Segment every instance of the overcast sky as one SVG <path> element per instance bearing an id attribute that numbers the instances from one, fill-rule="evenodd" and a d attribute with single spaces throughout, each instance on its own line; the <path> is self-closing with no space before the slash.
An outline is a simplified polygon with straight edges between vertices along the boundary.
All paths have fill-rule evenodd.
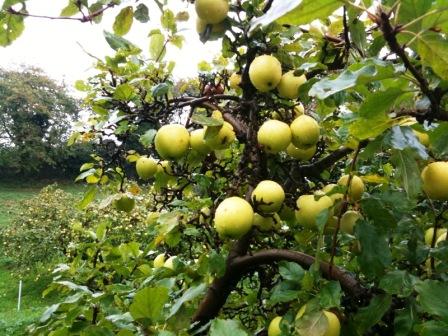
<path id="1" fill-rule="evenodd" d="M 29 18 L 25 20 L 25 30 L 21 37 L 8 47 L 0 49 L 0 63 L 2 67 L 15 68 L 21 64 L 34 65 L 43 68 L 53 79 L 64 80 L 66 84 L 71 85 L 78 79 L 83 79 L 94 73 L 92 66 L 95 60 L 88 56 L 77 43 L 81 44 L 86 51 L 100 58 L 113 54 L 113 50 L 107 44 L 103 36 L 103 30 L 112 31 L 112 23 L 119 10 L 114 8 L 106 12 L 101 24 L 81 23 L 77 21 L 63 20 L 52 20 Z M 179 51 L 174 47 L 168 51 L 167 58 L 176 60 L 175 76 L 180 77 L 193 76 L 197 75 L 197 63 L 201 60 L 210 61 L 217 52 L 219 44 L 218 42 L 208 43 L 204 46 L 200 41 L 194 27 L 195 15 L 193 6 L 179 0 L 168 0 L 175 13 L 182 10 L 187 10 L 192 14 L 187 26 L 188 30 L 182 33 L 187 38 L 183 49 Z M 149 40 L 147 36 L 150 30 L 158 26 L 160 15 L 160 11 L 154 6 L 150 11 L 151 21 L 145 24 L 135 21 L 130 33 L 124 37 L 128 39 L 146 52 Z M 35 14 L 57 16 L 62 8 L 67 4 L 68 0 L 28 0 L 28 13 Z M 136 1 L 127 1 L 131 6 Z M 149 0 L 146 4 L 153 4 Z M 1 5 L 4 0 L 0 0 Z"/>

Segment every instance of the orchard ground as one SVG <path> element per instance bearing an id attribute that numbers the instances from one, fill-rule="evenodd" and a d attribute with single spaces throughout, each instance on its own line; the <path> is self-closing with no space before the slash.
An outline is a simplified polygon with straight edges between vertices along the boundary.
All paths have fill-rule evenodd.
<path id="1" fill-rule="evenodd" d="M 38 277 L 37 281 L 35 274 L 22 278 L 23 283 L 21 311 L 17 311 L 17 304 L 18 288 L 20 277 L 13 272 L 18 271 L 9 260 L 3 257 L 2 248 L 0 245 L 0 335 L 9 336 L 24 335 L 26 326 L 38 319 L 47 306 L 53 302 L 51 297 L 43 299 L 41 295 L 46 286 L 51 282 L 51 275 Z M 13 182 L 0 182 L 0 226 L 9 225 L 18 210 L 18 205 L 20 201 L 33 197 L 46 185 L 54 182 L 47 181 L 43 182 L 27 183 Z M 79 185 L 75 185 L 67 181 L 58 182 L 59 187 L 68 192 L 75 194 L 82 194 L 83 187 Z"/>

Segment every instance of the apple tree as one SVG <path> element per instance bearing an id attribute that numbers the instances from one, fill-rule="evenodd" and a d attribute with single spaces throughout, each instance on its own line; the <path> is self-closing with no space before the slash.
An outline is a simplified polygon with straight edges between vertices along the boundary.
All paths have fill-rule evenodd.
<path id="1" fill-rule="evenodd" d="M 217 40 L 222 42 L 221 54 L 210 64 L 200 63 L 198 78 L 176 82 L 172 74 L 175 64 L 165 60 L 167 45 L 188 49 L 180 27 L 189 15 L 172 10 L 169 2 L 156 1 L 160 26 L 149 33 L 149 56 L 124 37 L 135 20 L 147 22 L 149 0 L 123 6 L 115 20 L 113 33 L 104 33 L 115 54 L 97 62 L 97 75 L 76 85 L 86 93 L 85 103 L 93 113 L 84 127 L 72 135 L 71 143 L 88 137 L 108 157 L 96 155 L 82 166 L 79 178 L 90 184 L 80 207 L 114 207 L 126 213 L 143 208 L 147 213 L 148 237 L 116 245 L 107 237 L 114 229 L 105 219 L 70 246 L 66 263 L 59 265 L 49 291 L 61 292 L 61 301 L 49 308 L 31 330 L 34 335 L 328 335 L 446 335 L 448 316 L 447 248 L 448 152 L 448 99 L 448 8 L 444 0 L 350 1 L 195 0 L 196 26 L 202 41 Z M 71 1 L 61 14 L 84 22 L 97 20 L 110 7 L 120 6 L 120 1 Z M 16 25 L 29 15 L 24 1 L 7 1 L 1 16 Z"/>

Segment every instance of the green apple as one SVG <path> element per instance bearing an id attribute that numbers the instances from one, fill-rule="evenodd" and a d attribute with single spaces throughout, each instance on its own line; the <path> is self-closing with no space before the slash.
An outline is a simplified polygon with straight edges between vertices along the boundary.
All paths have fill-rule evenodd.
<path id="1" fill-rule="evenodd" d="M 252 228 L 254 213 L 252 207 L 247 201 L 239 197 L 233 196 L 235 197 L 230 197 L 222 201 L 218 206 L 215 212 L 214 221 L 214 225 L 219 235 L 223 238 L 239 238 L 248 232 Z"/>
<path id="2" fill-rule="evenodd" d="M 135 199 L 131 197 L 125 193 L 122 193 L 117 197 L 113 203 L 116 209 L 120 211 L 126 212 L 128 213 L 132 211 L 135 205 Z"/>
<path id="3" fill-rule="evenodd" d="M 265 214 L 270 213 L 274 213 L 280 210 L 281 207 L 285 198 L 285 194 L 283 189 L 281 185 L 274 181 L 268 180 L 264 180 L 259 183 L 253 191 L 251 197 L 253 203 L 258 211 Z"/>
<path id="4" fill-rule="evenodd" d="M 291 141 L 291 131 L 287 123 L 277 120 L 268 120 L 262 124 L 258 131 L 257 136 L 258 143 L 262 146 L 263 150 L 269 153 L 277 153 L 287 148 Z"/>
<path id="5" fill-rule="evenodd" d="M 317 146 L 311 146 L 306 149 L 303 149 L 296 147 L 291 143 L 292 144 L 289 144 L 286 150 L 287 154 L 292 157 L 299 160 L 303 161 L 307 161 L 311 159 L 315 154 L 317 150 Z"/>
<path id="6" fill-rule="evenodd" d="M 434 227 L 430 228 L 425 231 L 425 235 L 424 237 L 426 245 L 431 246 L 431 244 L 433 239 L 434 231 Z M 442 235 L 447 233 L 447 229 L 445 228 L 438 228 L 436 232 L 436 237 L 435 241 L 437 241 Z"/>
<path id="7" fill-rule="evenodd" d="M 174 270 L 174 260 L 178 257 L 176 256 L 172 256 L 170 257 L 164 262 L 163 267 L 173 270 Z"/>
<path id="8" fill-rule="evenodd" d="M 190 145 L 192 149 L 201 154 L 207 154 L 211 152 L 212 150 L 208 144 L 204 141 L 205 129 L 203 128 L 201 129 L 197 129 L 190 132 Z"/>
<path id="9" fill-rule="evenodd" d="M 349 234 L 353 234 L 354 228 L 355 225 L 358 220 L 362 218 L 362 216 L 358 211 L 350 210 L 344 213 L 341 218 L 340 225 L 340 229 L 341 231 Z"/>
<path id="10" fill-rule="evenodd" d="M 296 147 L 301 148 L 307 148 L 316 145 L 319 140 L 320 134 L 320 129 L 319 125 L 316 120 L 309 116 L 305 115 L 301 115 L 292 122 L 290 126 L 292 134 L 292 142 Z"/>
<path id="11" fill-rule="evenodd" d="M 232 73 L 232 74 L 229 79 L 229 84 L 230 88 L 234 89 L 235 90 L 239 88 L 242 80 L 242 76 L 240 74 L 236 73 Z"/>
<path id="12" fill-rule="evenodd" d="M 257 57 L 256 57 L 249 67 L 249 76 L 251 81 L 253 85 L 258 91 L 263 92 L 267 92 L 277 87 L 281 80 L 282 76 L 282 71 L 281 64 L 278 59 L 273 56 L 267 55 L 262 55 Z"/>
<path id="13" fill-rule="evenodd" d="M 353 175 L 350 186 L 349 187 L 348 193 L 349 197 L 352 202 L 355 202 L 360 200 L 365 188 L 364 184 L 361 178 L 355 175 Z M 347 187 L 349 178 L 349 175 L 343 175 L 338 181 L 339 185 Z"/>
<path id="14" fill-rule="evenodd" d="M 323 196 L 319 198 L 312 195 L 301 195 L 296 202 L 298 210 L 295 211 L 296 218 L 299 224 L 307 228 L 312 229 L 316 227 L 316 218 L 320 212 L 333 206 L 333 200 L 327 196 Z M 331 219 L 331 213 L 330 216 Z"/>
<path id="15" fill-rule="evenodd" d="M 231 145 L 231 143 L 235 141 L 236 137 L 233 127 L 230 123 L 226 122 L 224 122 L 222 126 L 217 133 L 217 134 L 212 137 L 208 138 L 205 139 L 205 143 L 212 149 L 215 150 L 219 150 L 227 148 Z"/>
<path id="16" fill-rule="evenodd" d="M 428 164 L 423 170 L 421 174 L 421 177 L 423 181 L 423 189 L 428 197 L 435 200 L 448 200 L 448 162 L 440 161 Z"/>
<path id="17" fill-rule="evenodd" d="M 165 254 L 163 253 L 158 255 L 157 255 L 153 261 L 153 267 L 156 268 L 160 268 L 164 266 L 165 260 Z"/>
<path id="18" fill-rule="evenodd" d="M 269 325 L 268 330 L 268 336 L 280 336 L 281 334 L 280 324 L 282 319 L 282 317 L 280 316 L 276 316 L 276 317 L 272 319 Z"/>
<path id="19" fill-rule="evenodd" d="M 229 9 L 229 5 L 228 0 L 195 0 L 195 6 L 196 12 L 199 18 L 203 20 L 209 24 L 216 24 L 224 20 L 227 16 Z"/>
<path id="20" fill-rule="evenodd" d="M 156 174 L 157 170 L 157 162 L 152 158 L 150 158 L 143 156 L 136 161 L 136 170 L 137 174 L 141 179 L 146 180 L 152 177 Z"/>
<path id="21" fill-rule="evenodd" d="M 190 135 L 187 129 L 183 125 L 177 124 L 163 125 L 158 131 L 155 137 L 155 146 L 156 150 L 161 157 L 165 159 L 178 159 L 184 156 L 187 152 L 189 148 Z"/>
<path id="22" fill-rule="evenodd" d="M 307 80 L 305 75 L 303 74 L 299 76 L 294 75 L 294 69 L 284 74 L 283 75 L 280 82 L 277 87 L 280 96 L 284 98 L 292 99 L 296 99 L 299 95 L 298 91 L 301 85 L 303 85 Z"/>
<path id="23" fill-rule="evenodd" d="M 280 222 L 281 224 L 281 219 L 277 213 L 266 215 L 262 215 L 254 212 L 253 225 L 256 227 L 261 231 L 264 232 L 270 231 L 276 227 L 277 227 Z"/>

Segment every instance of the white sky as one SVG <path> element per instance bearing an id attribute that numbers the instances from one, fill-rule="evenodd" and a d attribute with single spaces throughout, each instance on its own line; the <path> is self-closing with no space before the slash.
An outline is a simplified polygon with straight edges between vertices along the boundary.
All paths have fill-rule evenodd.
<path id="1" fill-rule="evenodd" d="M 33 18 L 25 18 L 25 30 L 21 37 L 11 45 L 5 48 L 0 48 L 0 66 L 6 68 L 16 68 L 21 64 L 38 66 L 56 80 L 62 80 L 70 87 L 77 79 L 84 79 L 95 73 L 92 65 L 95 61 L 84 52 L 77 43 L 81 44 L 86 51 L 100 58 L 109 55 L 113 55 L 114 51 L 107 44 L 103 36 L 103 29 L 112 32 L 113 21 L 119 9 L 114 8 L 106 11 L 100 24 L 83 23 L 69 20 L 52 20 Z M 174 60 L 177 64 L 174 73 L 176 77 L 196 76 L 197 72 L 197 63 L 202 60 L 210 61 L 219 49 L 220 42 L 209 42 L 204 45 L 200 42 L 194 27 L 195 17 L 194 6 L 178 0 L 169 0 L 170 6 L 176 13 L 183 10 L 188 10 L 191 16 L 189 22 L 183 26 L 189 29 L 181 34 L 187 39 L 181 51 L 174 47 L 169 49 L 166 58 Z M 124 37 L 140 47 L 147 56 L 149 41 L 148 34 L 151 29 L 159 27 L 160 11 L 150 0 L 144 3 L 151 7 L 150 12 L 151 20 L 144 25 L 135 20 L 130 32 Z M 34 14 L 57 16 L 62 8 L 67 4 L 69 0 L 28 0 L 27 5 L 29 13 Z M 136 1 L 124 1 L 124 4 L 134 5 Z M 4 0 L 0 0 L 0 8 Z"/>

